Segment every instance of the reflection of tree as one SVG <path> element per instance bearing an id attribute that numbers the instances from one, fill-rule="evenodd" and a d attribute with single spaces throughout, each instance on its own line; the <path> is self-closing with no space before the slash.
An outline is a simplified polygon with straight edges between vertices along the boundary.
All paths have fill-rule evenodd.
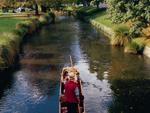
<path id="1" fill-rule="evenodd" d="M 111 76 L 110 78 L 113 79 L 142 79 L 146 78 L 146 76 L 150 74 L 150 72 L 145 70 L 148 70 L 145 67 L 145 63 L 143 61 L 145 60 L 141 57 L 139 57 L 132 55 L 128 54 L 124 54 L 122 51 L 122 49 L 111 48 L 111 58 L 112 56 L 111 68 L 109 69 Z"/>
<path id="2" fill-rule="evenodd" d="M 85 28 L 80 28 L 81 30 L 81 44 L 82 49 L 88 57 L 88 60 L 90 68 L 90 72 L 97 72 L 101 80 L 103 78 L 102 76 L 104 71 L 108 70 L 109 72 L 109 82 L 114 95 L 114 101 L 110 104 L 109 111 L 111 113 L 149 113 L 150 97 L 150 81 L 145 79 L 147 79 L 147 75 L 150 75 L 149 69 L 145 69 L 147 68 L 143 62 L 143 58 L 141 57 L 137 57 L 133 55 L 124 54 L 123 52 L 123 48 L 119 48 L 119 49 L 112 47 L 108 46 L 106 42 L 100 38 L 96 38 L 93 31 L 93 33 L 86 29 L 88 33 L 84 32 Z"/>
<path id="3" fill-rule="evenodd" d="M 0 72 L 0 76 L 1 74 L 0 79 L 0 99 L 4 96 L 4 92 L 9 89 L 11 89 L 13 81 L 13 77 L 11 73 L 13 72 L 9 71 L 7 72 Z"/>
<path id="4" fill-rule="evenodd" d="M 109 46 L 107 46 L 107 44 L 106 40 L 107 39 L 103 39 L 105 38 L 107 37 L 103 37 L 104 36 L 97 33 L 93 31 L 95 30 L 90 30 L 86 29 L 88 33 L 89 34 L 81 34 L 86 36 L 81 36 L 83 37 L 88 37 L 86 38 L 82 38 L 81 41 L 81 46 L 83 50 L 87 55 L 88 57 L 89 65 L 90 69 L 89 69 L 91 73 L 97 72 L 99 76 L 100 79 L 104 78 L 102 76 L 104 71 L 108 70 L 110 63 Z M 81 29 L 84 30 L 84 29 L 85 28 Z M 103 38 L 102 40 L 101 38 L 102 38 Z M 105 45 L 104 43 L 105 41 Z M 98 35 L 100 36 L 97 36 Z"/>
<path id="5" fill-rule="evenodd" d="M 142 79 L 136 80 L 121 80 L 117 79 L 110 82 L 112 83 L 111 87 L 114 93 L 114 101 L 110 107 L 109 110 L 110 113 L 149 113 L 150 97 L 150 80 L 140 80 Z"/>
<path id="6" fill-rule="evenodd" d="M 135 55 L 124 54 L 122 51 L 122 49 L 111 48 L 112 56 L 112 64 L 110 69 L 111 75 L 109 78 L 110 78 L 111 88 L 114 94 L 114 100 L 109 109 L 109 112 L 112 113 L 148 113 L 149 110 L 148 107 L 150 103 L 150 81 L 148 80 L 146 80 L 148 75 L 150 74 L 149 71 L 146 71 L 145 66 L 145 65 L 143 62 L 143 58 L 134 56 Z"/>
<path id="7" fill-rule="evenodd" d="M 59 72 L 61 69 L 62 65 L 67 64 L 67 62 L 71 62 L 69 60 L 69 55 L 73 54 L 71 49 L 69 48 L 73 47 L 75 40 L 74 36 L 76 33 L 76 31 L 73 24 L 75 24 L 74 20 L 68 19 L 67 17 L 67 24 L 65 19 L 65 21 L 58 24 L 57 24 L 42 28 L 39 34 L 36 34 L 29 43 L 25 46 L 24 50 L 25 54 L 23 59 L 21 60 L 22 66 L 24 70 L 25 73 L 28 73 L 28 75 L 24 75 L 25 77 L 24 78 L 26 82 L 26 83 L 23 84 L 28 84 L 29 90 L 33 91 L 34 94 L 40 95 L 47 92 L 48 93 L 54 93 L 56 89 L 59 82 Z M 76 62 L 76 59 L 72 61 Z M 52 30 L 49 29 L 54 29 Z"/>

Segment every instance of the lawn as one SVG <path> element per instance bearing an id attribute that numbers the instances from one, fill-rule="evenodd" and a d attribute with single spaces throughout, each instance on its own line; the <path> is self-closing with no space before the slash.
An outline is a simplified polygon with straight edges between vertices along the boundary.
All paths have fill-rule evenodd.
<path id="1" fill-rule="evenodd" d="M 28 19 L 27 17 L 0 17 L 0 33 L 5 32 L 9 32 L 13 30 L 13 28 L 14 30 L 17 23 Z"/>
<path id="2" fill-rule="evenodd" d="M 91 19 L 95 19 L 94 20 L 107 26 L 108 27 L 109 27 L 113 28 L 117 26 L 117 25 L 112 23 L 107 13 L 105 12 L 107 11 L 101 11 L 103 12 L 99 12 L 95 14 L 95 15 L 91 17 Z"/>
<path id="3" fill-rule="evenodd" d="M 98 9 L 94 7 L 81 7 L 77 9 L 80 11 L 78 12 L 80 12 L 84 15 L 82 16 L 86 16 L 84 17 L 89 20 L 90 19 L 97 21 L 97 22 L 102 24 L 113 29 L 114 29 L 119 25 L 121 24 L 113 24 L 111 21 L 110 17 L 105 9 Z"/>

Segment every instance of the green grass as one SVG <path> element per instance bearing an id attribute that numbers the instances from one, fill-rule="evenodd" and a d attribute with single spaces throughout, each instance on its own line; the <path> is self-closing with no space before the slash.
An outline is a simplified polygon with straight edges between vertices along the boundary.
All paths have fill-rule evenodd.
<path id="1" fill-rule="evenodd" d="M 3 32 L 9 32 L 13 30 L 13 28 L 14 30 L 17 23 L 22 21 L 22 19 L 12 18 L 0 18 L 0 33 Z"/>
<path id="2" fill-rule="evenodd" d="M 91 17 L 91 19 L 93 19 L 98 22 L 107 26 L 108 27 L 109 27 L 113 28 L 117 26 L 116 24 L 113 24 L 109 18 L 108 13 L 107 15 L 106 11 L 102 11 L 104 12 L 100 12 L 95 15 L 96 16 Z"/>
<path id="3" fill-rule="evenodd" d="M 9 32 L 15 29 L 16 24 L 22 21 L 30 19 L 26 17 L 0 17 L 0 33 L 5 32 Z"/>
<path id="4" fill-rule="evenodd" d="M 66 6 L 66 8 L 65 6 L 63 10 L 68 11 L 75 11 L 77 8 L 73 6 Z"/>
<path id="5" fill-rule="evenodd" d="M 90 17 L 89 18 L 94 20 L 104 25 L 113 29 L 114 31 L 118 26 L 122 25 L 122 26 L 126 24 L 121 23 L 123 24 L 118 24 L 112 23 L 112 22 L 107 12 L 108 11 L 101 11 L 95 14 Z"/>
<path id="6" fill-rule="evenodd" d="M 83 12 L 89 15 L 95 13 L 98 9 L 94 7 L 80 7 L 77 9 L 81 12 Z"/>
<path id="7" fill-rule="evenodd" d="M 133 41 L 140 45 L 145 45 L 149 47 L 150 47 L 150 39 L 148 39 L 145 37 L 141 37 L 133 39 Z"/>
<path id="8" fill-rule="evenodd" d="M 78 11 L 86 15 L 82 15 L 85 16 L 86 19 L 91 19 L 96 21 L 104 25 L 106 25 L 106 26 L 111 28 L 114 29 L 119 25 L 121 24 L 116 24 L 112 23 L 110 17 L 107 12 L 106 10 L 102 9 L 98 9 L 94 7 L 82 7 L 78 8 Z"/>

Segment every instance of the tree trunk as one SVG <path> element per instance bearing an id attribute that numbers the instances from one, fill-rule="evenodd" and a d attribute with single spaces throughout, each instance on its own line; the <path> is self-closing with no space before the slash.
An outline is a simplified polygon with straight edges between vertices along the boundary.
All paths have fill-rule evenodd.
<path id="1" fill-rule="evenodd" d="M 36 2 L 35 5 L 35 15 L 39 15 L 38 6 Z"/>

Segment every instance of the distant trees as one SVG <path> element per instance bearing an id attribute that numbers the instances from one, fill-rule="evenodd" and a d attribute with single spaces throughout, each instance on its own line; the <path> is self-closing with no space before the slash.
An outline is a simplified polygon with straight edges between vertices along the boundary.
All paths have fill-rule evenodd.
<path id="1" fill-rule="evenodd" d="M 47 11 L 49 7 L 59 7 L 60 6 L 62 2 L 67 1 L 69 0 L 0 0 L 0 4 L 1 6 L 14 7 L 15 8 L 16 7 L 25 6 L 29 6 L 34 8 L 36 16 L 37 15 L 39 14 L 39 10 L 38 10 L 40 5 L 41 9 L 42 10 L 40 11 L 45 12 Z"/>
<path id="2" fill-rule="evenodd" d="M 150 25 L 150 0 L 106 0 L 108 4 L 108 7 L 109 5 L 108 11 L 111 17 L 111 20 L 116 23 L 127 22 L 127 21 L 131 21 L 132 25 L 131 30 L 130 28 L 130 33 L 132 37 L 138 36 L 139 35 L 141 30 L 146 27 Z"/>

